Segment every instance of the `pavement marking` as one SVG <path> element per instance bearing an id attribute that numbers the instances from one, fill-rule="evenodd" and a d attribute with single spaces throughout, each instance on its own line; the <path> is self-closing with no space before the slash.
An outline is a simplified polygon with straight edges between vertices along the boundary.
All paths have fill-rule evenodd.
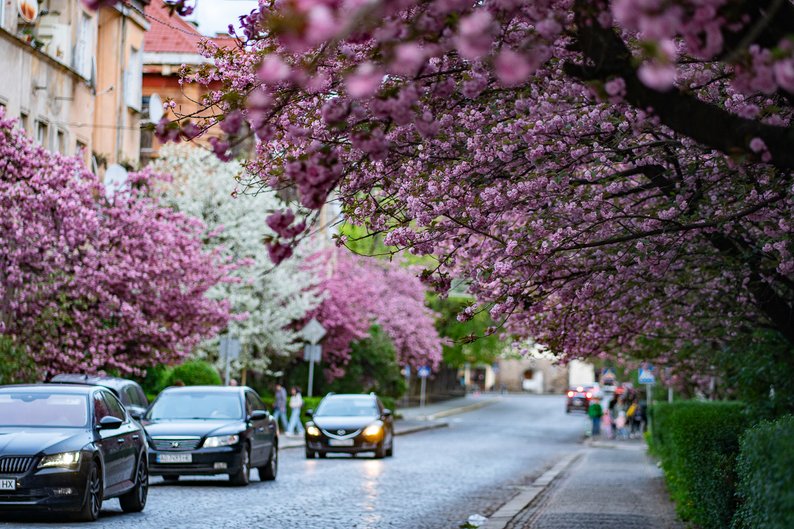
<path id="1" fill-rule="evenodd" d="M 580 450 L 564 457 L 539 477 L 529 486 L 523 487 L 524 491 L 520 492 L 501 507 L 479 528 L 481 529 L 504 529 L 510 522 L 516 516 L 527 508 L 538 496 L 542 492 L 570 465 L 584 453 L 584 450 Z"/>

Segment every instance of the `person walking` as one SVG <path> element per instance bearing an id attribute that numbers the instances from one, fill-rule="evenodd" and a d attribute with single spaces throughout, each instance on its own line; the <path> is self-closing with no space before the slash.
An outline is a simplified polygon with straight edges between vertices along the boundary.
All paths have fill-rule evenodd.
<path id="1" fill-rule="evenodd" d="M 300 417 L 303 404 L 303 400 L 299 388 L 295 386 L 291 388 L 291 398 L 289 399 L 290 417 L 286 435 L 302 435 L 304 432 L 304 428 Z"/>
<path id="2" fill-rule="evenodd" d="M 602 418 L 603 410 L 598 398 L 594 398 L 591 402 L 588 408 L 588 414 L 591 419 L 592 423 L 592 437 L 600 436 L 600 427 Z"/>
<path id="3" fill-rule="evenodd" d="M 282 430 L 286 432 L 288 428 L 287 399 L 287 393 L 285 388 L 280 384 L 276 384 L 275 389 L 274 418 L 278 424 L 280 423 Z"/>

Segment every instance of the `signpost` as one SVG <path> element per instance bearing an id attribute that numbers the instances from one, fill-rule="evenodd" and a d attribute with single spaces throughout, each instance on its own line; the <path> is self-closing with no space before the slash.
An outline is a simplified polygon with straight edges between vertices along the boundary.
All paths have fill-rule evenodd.
<path id="1" fill-rule="evenodd" d="M 638 383 L 646 385 L 646 402 L 649 407 L 651 403 L 651 386 L 655 384 L 655 379 L 654 366 L 646 362 L 639 368 L 638 379 Z"/>
<path id="2" fill-rule="evenodd" d="M 223 359 L 224 357 L 225 369 L 225 378 L 224 376 L 225 385 L 229 386 L 230 380 L 230 366 L 231 360 L 239 359 L 241 349 L 241 345 L 239 339 L 226 335 L 220 336 L 220 354 Z"/>
<path id="3" fill-rule="evenodd" d="M 304 360 L 309 362 L 309 375 L 307 393 L 310 398 L 313 394 L 314 366 L 321 361 L 322 352 L 322 348 L 319 344 L 320 340 L 325 336 L 326 330 L 316 318 L 312 318 L 301 331 L 301 336 L 309 343 L 304 348 Z"/>
<path id="4" fill-rule="evenodd" d="M 426 381 L 432 372 L 428 366 L 422 366 L 418 368 L 417 373 L 421 380 L 420 393 L 420 408 L 423 408 L 425 406 L 426 392 Z"/>

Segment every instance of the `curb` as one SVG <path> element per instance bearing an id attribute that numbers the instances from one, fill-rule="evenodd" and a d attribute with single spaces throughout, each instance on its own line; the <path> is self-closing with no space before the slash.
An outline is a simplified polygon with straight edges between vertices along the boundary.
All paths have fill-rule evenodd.
<path id="1" fill-rule="evenodd" d="M 503 529 L 520 513 L 530 506 L 533 501 L 567 468 L 585 452 L 582 449 L 572 454 L 567 455 L 539 477 L 533 481 L 531 485 L 523 488 L 523 490 L 497 510 L 484 524 L 480 526 L 480 529 Z"/>
<path id="2" fill-rule="evenodd" d="M 407 435 L 427 430 L 442 428 L 448 427 L 450 425 L 446 422 L 438 422 L 434 423 L 431 423 L 413 426 L 403 429 L 399 431 L 395 431 L 394 435 L 397 436 Z M 305 443 L 301 442 L 300 444 L 293 444 L 279 447 L 280 450 L 285 450 L 305 447 Z"/>
<path id="3" fill-rule="evenodd" d="M 499 402 L 502 399 L 496 398 L 481 401 L 455 408 L 440 411 L 434 414 L 416 417 L 417 420 L 433 420 L 441 418 L 473 411 Z"/>

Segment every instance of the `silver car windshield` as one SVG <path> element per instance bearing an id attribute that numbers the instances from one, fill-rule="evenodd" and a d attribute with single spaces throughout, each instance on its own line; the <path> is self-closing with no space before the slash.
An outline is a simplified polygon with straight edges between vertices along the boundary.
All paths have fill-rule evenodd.
<path id="1" fill-rule="evenodd" d="M 11 427 L 47 427 L 51 428 L 72 427 L 77 428 L 86 427 L 88 423 L 88 405 L 86 395 L 76 394 L 12 391 L 0 391 L 0 426 Z"/>
<path id="2" fill-rule="evenodd" d="M 335 416 L 340 417 L 351 416 L 358 416 L 362 417 L 373 416 L 377 416 L 379 412 L 374 400 L 371 398 L 325 398 L 317 409 L 315 416 Z"/>
<path id="3" fill-rule="evenodd" d="M 235 394 L 187 392 L 164 393 L 157 399 L 145 417 L 150 420 L 209 419 L 242 419 L 242 409 L 239 395 Z"/>

